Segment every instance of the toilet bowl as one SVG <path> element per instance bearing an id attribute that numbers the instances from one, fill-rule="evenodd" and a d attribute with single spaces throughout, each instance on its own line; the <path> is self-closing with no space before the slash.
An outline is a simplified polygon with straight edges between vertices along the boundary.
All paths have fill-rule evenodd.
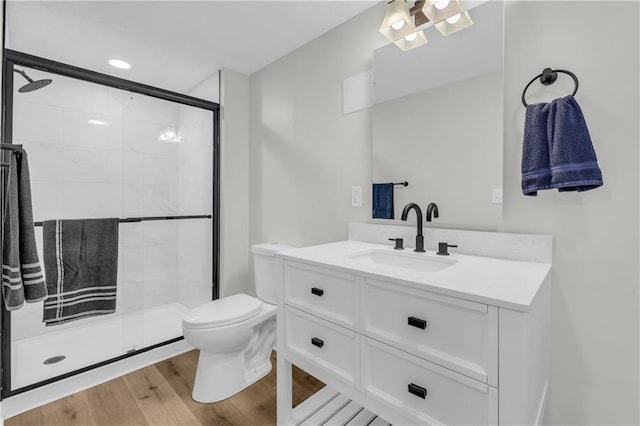
<path id="1" fill-rule="evenodd" d="M 232 295 L 200 305 L 184 314 L 182 321 L 184 339 L 191 345 L 200 351 L 192 396 L 195 401 L 205 403 L 217 402 L 227 398 L 242 390 L 268 374 L 271 370 L 270 354 L 276 343 L 276 294 L 278 286 L 282 284 L 282 259 L 273 256 L 277 252 L 286 250 L 292 247 L 276 244 L 261 244 L 252 246 L 257 298 L 244 294 Z"/>

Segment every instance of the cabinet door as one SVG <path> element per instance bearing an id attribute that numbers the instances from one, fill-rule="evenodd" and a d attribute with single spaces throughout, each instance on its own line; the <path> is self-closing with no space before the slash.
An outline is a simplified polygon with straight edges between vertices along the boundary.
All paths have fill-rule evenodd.
<path id="1" fill-rule="evenodd" d="M 497 386 L 497 308 L 479 303 L 400 286 L 386 282 L 371 279 L 367 279 L 364 287 L 362 312 L 364 333 L 368 336 L 404 350 L 424 359 L 459 372 L 482 382 Z"/>
<path id="2" fill-rule="evenodd" d="M 493 387 L 416 357 L 369 338 L 365 338 L 363 352 L 362 388 L 370 399 L 387 407 L 394 409 L 415 420 L 415 424 L 444 425 L 488 425 L 497 423 L 498 407 L 498 391 Z"/>
<path id="3" fill-rule="evenodd" d="M 355 275 L 323 268 L 315 267 L 294 262 L 287 262 L 285 269 L 285 303 L 350 329 L 355 329 L 356 308 Z"/>

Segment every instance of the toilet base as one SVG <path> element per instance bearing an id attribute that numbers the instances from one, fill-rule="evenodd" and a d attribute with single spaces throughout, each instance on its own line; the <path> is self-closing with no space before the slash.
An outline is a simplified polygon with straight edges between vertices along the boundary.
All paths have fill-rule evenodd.
<path id="1" fill-rule="evenodd" d="M 272 365 L 268 356 L 265 362 L 255 367 L 245 368 L 244 353 L 228 356 L 222 356 L 201 351 L 199 358 L 192 396 L 195 401 L 202 403 L 214 403 L 229 398 L 267 375 L 272 370 Z"/>
<path id="2" fill-rule="evenodd" d="M 265 309 L 263 313 L 264 317 L 256 317 L 256 325 L 246 325 L 253 327 L 253 332 L 244 350 L 224 353 L 206 351 L 201 349 L 198 362 L 192 397 L 196 402 L 207 403 L 217 402 L 232 396 L 264 377 L 271 371 L 272 367 L 270 356 L 276 340 L 276 327 L 275 306 Z"/>

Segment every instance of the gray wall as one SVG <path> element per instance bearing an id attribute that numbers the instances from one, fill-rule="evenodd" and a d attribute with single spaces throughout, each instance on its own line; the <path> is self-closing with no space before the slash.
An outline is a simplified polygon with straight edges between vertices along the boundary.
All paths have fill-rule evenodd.
<path id="1" fill-rule="evenodd" d="M 639 258 L 639 92 L 638 2 L 608 3 L 604 9 L 600 2 L 506 2 L 504 149 L 504 212 L 500 231 L 548 234 L 554 235 L 554 258 L 552 292 L 551 389 L 548 418 L 551 424 L 638 424 Z M 376 32 L 385 10 L 383 6 L 374 8 L 250 76 L 251 128 L 249 149 L 250 241 L 277 241 L 305 245 L 345 239 L 348 221 L 366 221 L 370 216 L 371 148 L 371 110 L 342 116 L 341 80 L 369 68 L 373 50 L 384 42 Z M 524 109 L 519 100 L 524 85 L 545 67 L 568 68 L 579 76 L 581 87 L 577 96 L 588 122 L 606 182 L 604 187 L 587 193 L 542 192 L 537 198 L 525 198 L 520 191 L 520 161 Z M 572 89 L 560 80 L 552 87 L 531 90 L 531 101 L 549 99 Z M 365 186 L 365 207 L 350 208 L 350 186 L 358 184 Z"/>
<path id="2" fill-rule="evenodd" d="M 221 106 L 220 163 L 220 221 L 220 297 L 240 293 L 255 294 L 249 267 L 249 220 L 251 213 L 249 202 L 249 165 L 247 160 L 249 156 L 249 77 L 228 69 L 223 69 L 220 73 L 220 102 Z"/>
<path id="3" fill-rule="evenodd" d="M 348 221 L 366 221 L 370 216 L 371 145 L 371 109 L 365 110 L 346 115 L 342 114 L 342 80 L 371 68 L 372 51 L 383 43 L 384 38 L 370 25 L 384 15 L 384 4 L 362 14 L 302 47 L 251 76 L 250 195 L 251 204 L 250 239 L 254 242 L 279 242 L 297 245 L 307 245 L 346 239 Z M 364 207 L 351 208 L 351 185 L 359 185 L 364 187 Z"/>
<path id="4" fill-rule="evenodd" d="M 638 172 L 639 63 L 638 2 L 606 2 L 606 20 L 601 19 L 603 8 L 599 2 L 506 2 L 505 83 L 504 194 L 503 230 L 508 231 L 552 234 L 554 238 L 554 265 L 552 275 L 550 420 L 557 424 L 638 424 L 638 326 L 639 280 L 638 263 L 639 179 Z M 538 197 L 522 197 L 519 185 L 521 149 L 524 109 L 519 100 L 522 89 L 529 80 L 547 66 L 571 70 L 579 77 L 580 87 L 576 97 L 584 112 L 604 176 L 605 184 L 602 188 L 584 193 L 541 192 Z M 558 86 L 531 92 L 530 101 L 543 98 L 541 93 L 563 95 L 569 90 L 558 82 Z"/>

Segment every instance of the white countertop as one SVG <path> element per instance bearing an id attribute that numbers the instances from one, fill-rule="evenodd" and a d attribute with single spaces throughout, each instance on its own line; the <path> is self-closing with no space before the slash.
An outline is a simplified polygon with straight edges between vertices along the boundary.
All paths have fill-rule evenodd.
<path id="1" fill-rule="evenodd" d="M 276 255 L 284 258 L 340 271 L 352 272 L 368 277 L 386 280 L 417 288 L 522 312 L 527 312 L 550 270 L 551 264 L 500 259 L 451 253 L 450 256 L 437 256 L 434 251 L 416 254 L 440 260 L 444 258 L 458 262 L 438 272 L 422 272 L 414 270 L 359 261 L 348 257 L 372 250 L 387 250 L 394 253 L 393 247 L 384 245 L 349 240 L 339 242 L 285 251 Z M 411 248 L 404 251 L 414 253 Z"/>

